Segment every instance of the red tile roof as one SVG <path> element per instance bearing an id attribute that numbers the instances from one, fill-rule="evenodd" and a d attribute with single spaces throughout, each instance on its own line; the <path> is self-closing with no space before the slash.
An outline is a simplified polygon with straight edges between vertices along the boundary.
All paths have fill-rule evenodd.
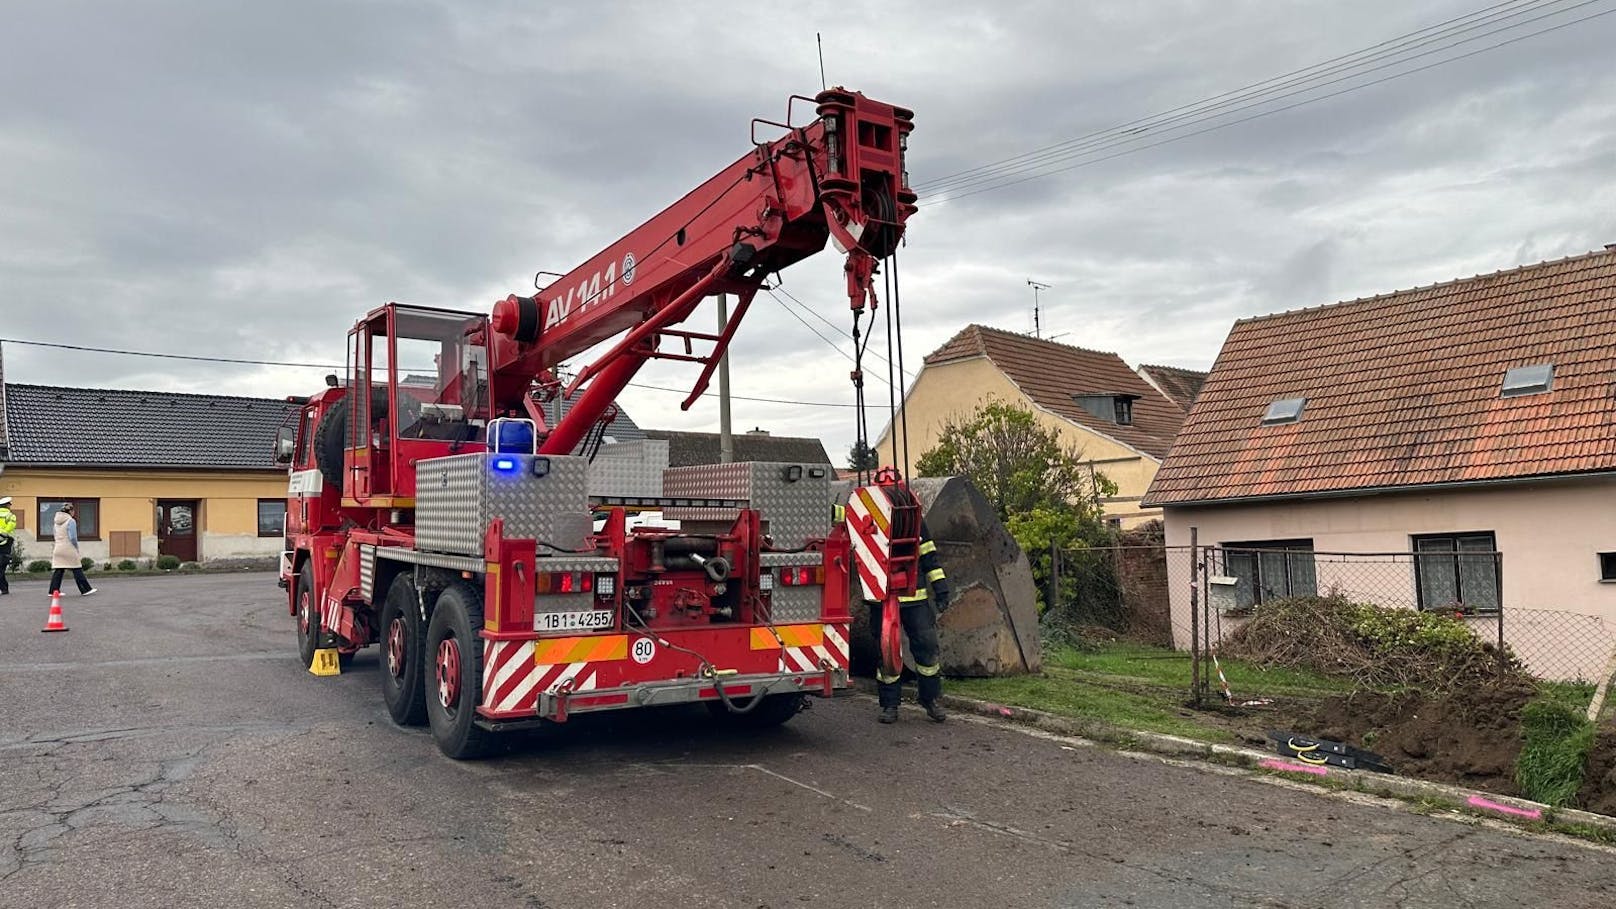
<path id="1" fill-rule="evenodd" d="M 1609 250 L 1391 294 L 1242 321 L 1235 324 L 1170 454 L 1144 500 L 1149 505 L 1339 493 L 1346 491 L 1496 481 L 1616 470 L 1616 407 L 1616 253 Z M 1545 362 L 1555 367 L 1551 391 L 1504 399 L 1500 393 L 1506 369 Z M 1289 425 L 1261 426 L 1264 411 L 1274 400 L 1306 397 L 1301 420 Z"/>
<path id="2" fill-rule="evenodd" d="M 1208 374 L 1204 372 L 1168 366 L 1154 365 L 1141 365 L 1138 369 L 1144 378 L 1186 411 L 1190 409 L 1206 379 Z"/>
<path id="3" fill-rule="evenodd" d="M 1148 384 L 1116 354 L 1084 349 L 975 324 L 967 327 L 924 359 L 927 366 L 976 357 L 986 357 L 1038 406 L 1068 420 L 1158 459 L 1165 457 L 1184 418 L 1183 409 Z M 1132 425 L 1125 426 L 1094 416 L 1077 403 L 1073 396 L 1083 394 L 1116 394 L 1137 396 L 1132 408 Z"/>

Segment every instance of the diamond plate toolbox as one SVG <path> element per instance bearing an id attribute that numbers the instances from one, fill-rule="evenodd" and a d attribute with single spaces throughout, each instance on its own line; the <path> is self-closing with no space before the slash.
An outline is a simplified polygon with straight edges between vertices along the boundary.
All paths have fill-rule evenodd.
<path id="1" fill-rule="evenodd" d="M 830 526 L 829 469 L 825 464 L 799 464 L 768 462 L 743 462 L 738 463 L 670 468 L 663 475 L 663 495 L 672 498 L 746 499 L 762 515 L 765 531 L 773 537 L 775 545 L 784 548 L 798 548 L 811 539 L 822 539 L 828 535 Z M 737 517 L 734 509 L 677 508 L 664 510 L 664 517 L 680 521 L 730 523 Z"/>
<path id="2" fill-rule="evenodd" d="M 482 556 L 484 531 L 494 519 L 503 519 L 506 538 L 539 540 L 562 549 L 581 549 L 592 526 L 588 502 L 588 463 L 581 457 L 473 453 L 422 460 L 417 464 L 416 543 L 420 550 Z M 535 461 L 547 462 L 548 469 L 535 471 Z M 495 461 L 510 465 L 508 469 L 496 468 Z M 554 552 L 540 547 L 541 558 Z"/>
<path id="3" fill-rule="evenodd" d="M 668 467 L 669 443 L 664 440 L 639 440 L 602 446 L 589 468 L 589 493 L 593 496 L 612 496 L 656 498 L 662 495 L 663 474 Z"/>

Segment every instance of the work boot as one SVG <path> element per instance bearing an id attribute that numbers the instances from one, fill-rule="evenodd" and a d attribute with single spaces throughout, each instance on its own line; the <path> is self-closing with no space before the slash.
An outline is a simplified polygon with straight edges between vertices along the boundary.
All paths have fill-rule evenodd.
<path id="1" fill-rule="evenodd" d="M 879 717 L 879 722 L 883 724 L 892 724 L 897 722 L 898 718 L 898 708 L 895 706 L 884 706 L 880 708 Z"/>
<path id="2" fill-rule="evenodd" d="M 939 723 L 945 722 L 947 718 L 947 714 L 943 707 L 936 701 L 928 701 L 921 704 L 930 720 Z"/>

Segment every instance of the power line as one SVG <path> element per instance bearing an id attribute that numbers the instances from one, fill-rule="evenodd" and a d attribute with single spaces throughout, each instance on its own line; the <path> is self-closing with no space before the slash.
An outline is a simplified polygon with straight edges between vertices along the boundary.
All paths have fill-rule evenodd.
<path id="1" fill-rule="evenodd" d="M 854 340 L 851 334 L 826 318 L 814 308 L 797 298 L 781 286 L 776 285 L 771 291 L 771 295 L 775 292 L 784 294 L 786 298 L 850 341 Z M 881 355 L 872 352 L 867 355 L 883 362 L 888 362 Z M 915 375 L 906 371 L 904 374 L 906 378 L 913 379 Z"/>
<path id="2" fill-rule="evenodd" d="M 1309 81 L 1345 67 L 1350 68 L 1383 56 L 1417 36 L 1425 36 L 1411 46 L 1396 52 L 1403 53 L 1443 37 L 1439 32 L 1455 30 L 1446 27 L 1480 16 L 1482 21 L 1469 23 L 1460 33 L 1487 23 L 1524 14 L 1529 9 L 1521 9 L 1505 14 L 1495 12 L 1501 8 L 1517 5 L 1522 0 L 1509 0 L 1489 7 L 1432 25 L 1326 61 L 1223 92 L 1214 96 L 1064 141 L 917 184 L 917 191 L 937 192 L 950 185 L 994 178 L 994 172 L 1006 166 L 1019 167 L 1094 139 L 1116 134 L 1133 135 L 1169 122 L 1298 83 Z M 1528 0 L 1526 7 L 1557 3 L 1562 0 Z"/>
<path id="3" fill-rule="evenodd" d="M 241 365 L 256 365 L 342 371 L 347 367 L 339 365 L 299 362 L 258 360 L 243 358 L 212 357 L 79 345 L 8 338 L 0 338 L 0 343 L 68 350 L 80 352 Z M 766 403 L 822 407 L 855 407 L 852 403 L 806 401 L 738 395 L 731 395 L 732 399 Z M 631 382 L 630 387 L 689 395 L 689 390 Z M 711 396 L 713 392 L 703 392 L 703 397 Z"/>
<path id="4" fill-rule="evenodd" d="M 323 369 L 342 369 L 346 367 L 312 363 L 258 360 L 238 358 L 214 357 L 107 348 L 61 343 L 36 341 L 10 338 L 0 338 L 0 343 L 88 352 L 102 353 L 165 359 L 249 365 Z"/>
<path id="5" fill-rule="evenodd" d="M 1509 45 L 1608 15 L 1616 9 L 1608 9 L 1504 40 L 1458 55 L 1354 85 L 1341 90 L 1199 129 L 1146 144 L 1122 149 L 1112 154 L 1061 166 L 1027 173 L 1027 169 L 1007 171 L 954 189 L 968 189 L 925 204 L 938 205 L 973 195 L 1088 166 L 1167 144 L 1323 101 L 1474 56 Z M 1339 82 L 1415 59 L 1427 52 L 1390 63 L 1359 73 L 1207 117 L 1191 120 L 1170 128 L 1169 132 L 1186 128 Z M 1141 136 L 1129 136 L 1084 151 L 1058 157 L 1044 163 L 1041 167 L 1127 145 L 1138 140 Z M 1584 0 L 1584 2 L 1549 15 L 1557 15 L 1598 0 Z M 1451 49 L 1456 44 L 1440 49 Z M 1018 172 L 1027 175 L 1015 177 Z"/>

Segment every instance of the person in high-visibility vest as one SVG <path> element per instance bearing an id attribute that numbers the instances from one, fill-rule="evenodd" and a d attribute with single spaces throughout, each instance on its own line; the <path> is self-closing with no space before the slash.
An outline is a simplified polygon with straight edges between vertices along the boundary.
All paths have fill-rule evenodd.
<path id="1" fill-rule="evenodd" d="M 942 685 L 937 618 L 950 604 L 950 588 L 928 528 L 922 519 L 920 529 L 919 564 L 921 579 L 914 594 L 899 598 L 901 626 L 908 640 L 917 675 L 917 699 L 931 720 L 938 723 L 946 721 L 946 713 L 940 703 Z M 876 673 L 878 683 L 879 721 L 885 724 L 896 723 L 901 697 L 901 681 L 898 675 L 887 676 L 878 665 Z M 882 625 L 884 606 L 879 603 L 870 603 L 871 626 L 878 639 Z M 928 589 L 934 607 L 928 603 Z"/>
<path id="2" fill-rule="evenodd" d="M 948 717 L 940 702 L 942 686 L 937 618 L 950 604 L 950 588 L 928 528 L 923 518 L 920 526 L 919 566 L 922 576 L 914 594 L 900 598 L 900 623 L 908 639 L 918 678 L 918 700 L 930 719 L 941 724 Z M 878 684 L 879 722 L 886 724 L 896 723 L 901 699 L 901 676 L 887 676 L 878 666 L 876 673 Z M 870 616 L 870 625 L 879 652 L 884 604 L 865 600 Z M 839 524 L 846 519 L 844 505 L 833 505 L 832 519 Z M 928 603 L 928 589 L 935 608 Z"/>
<path id="3" fill-rule="evenodd" d="M 10 510 L 11 496 L 0 497 L 0 595 L 9 595 L 9 583 L 7 575 L 14 546 L 14 538 L 17 525 L 16 515 Z"/>

